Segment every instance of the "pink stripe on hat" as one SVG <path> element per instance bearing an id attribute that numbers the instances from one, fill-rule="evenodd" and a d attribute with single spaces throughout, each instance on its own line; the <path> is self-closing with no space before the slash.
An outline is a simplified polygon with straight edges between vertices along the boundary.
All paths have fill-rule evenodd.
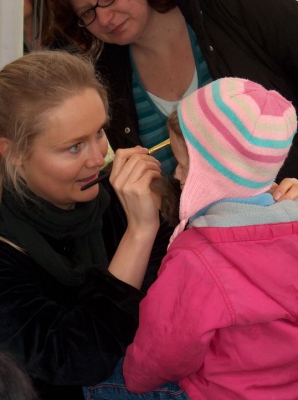
<path id="1" fill-rule="evenodd" d="M 190 217 L 203 208 L 216 201 L 227 198 L 251 197 L 267 191 L 271 186 L 288 153 L 294 135 L 297 129 L 297 117 L 294 107 L 278 93 L 272 90 L 268 91 L 260 85 L 244 79 L 236 78 L 222 78 L 207 85 L 182 100 L 178 108 L 178 116 L 181 129 L 186 142 L 189 156 L 189 171 L 181 197 L 180 206 L 180 224 L 175 231 L 175 235 L 181 231 Z"/>

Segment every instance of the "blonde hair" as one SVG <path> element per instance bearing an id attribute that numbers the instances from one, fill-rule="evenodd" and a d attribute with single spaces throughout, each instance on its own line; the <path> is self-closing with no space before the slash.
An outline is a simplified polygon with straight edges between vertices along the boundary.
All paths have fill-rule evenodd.
<path id="1" fill-rule="evenodd" d="M 78 56 L 72 55 L 62 51 L 39 51 L 30 53 L 7 65 L 0 72 L 0 138 L 7 138 L 11 145 L 5 158 L 1 156 L 0 163 L 0 192 L 4 184 L 8 188 L 13 187 L 19 195 L 24 196 L 24 184 L 17 172 L 17 168 L 12 161 L 12 157 L 23 159 L 29 156 L 35 138 L 44 132 L 47 121 L 47 113 L 58 107 L 67 99 L 89 88 L 95 89 L 100 95 L 108 115 L 108 103 L 106 91 L 99 77 L 95 75 L 93 63 Z"/>

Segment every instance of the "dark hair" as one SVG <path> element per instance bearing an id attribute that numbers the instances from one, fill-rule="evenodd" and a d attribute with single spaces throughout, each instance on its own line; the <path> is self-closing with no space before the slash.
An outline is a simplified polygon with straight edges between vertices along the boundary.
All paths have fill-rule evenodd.
<path id="1" fill-rule="evenodd" d="M 166 220 L 168 220 L 170 225 L 174 226 L 178 225 L 180 221 L 179 216 L 179 211 L 181 191 L 179 181 L 172 177 L 164 177 L 160 180 L 154 179 L 151 184 L 151 189 L 156 193 L 158 193 L 161 197 L 161 213 Z M 184 138 L 180 126 L 177 111 L 174 111 L 169 117 L 167 121 L 167 126 L 169 131 L 171 130 L 177 137 L 184 140 Z"/>
<path id="2" fill-rule="evenodd" d="M 0 400 L 37 400 L 38 398 L 36 393 L 33 388 L 30 378 L 26 371 L 6 352 L 0 351 Z"/>
<path id="3" fill-rule="evenodd" d="M 184 140 L 184 138 L 180 126 L 177 109 L 170 114 L 170 115 L 167 121 L 167 127 L 169 131 L 171 130 L 177 137 Z"/>
<path id="4" fill-rule="evenodd" d="M 50 46 L 57 36 L 59 35 L 57 29 L 55 29 L 53 21 L 52 4 L 52 0 L 43 0 L 43 2 L 39 1 L 35 4 L 34 0 L 29 0 L 32 6 L 33 13 L 36 6 L 37 21 L 36 28 L 37 28 L 36 37 L 35 39 L 39 39 L 42 47 Z"/>
<path id="5" fill-rule="evenodd" d="M 169 222 L 169 225 L 174 227 L 178 225 L 180 221 L 179 216 L 179 209 L 181 192 L 180 185 L 179 181 L 172 177 L 166 176 L 161 179 L 154 179 L 151 183 L 150 187 L 152 191 L 160 195 L 161 197 L 161 213 L 164 218 Z"/>
<path id="6" fill-rule="evenodd" d="M 101 41 L 90 33 L 87 28 L 80 28 L 78 25 L 78 17 L 74 12 L 69 0 L 51 0 L 53 12 L 54 24 L 61 33 L 64 36 L 71 42 L 80 47 L 83 53 L 89 53 L 91 56 L 96 58 L 100 53 L 102 45 Z M 166 13 L 177 6 L 176 1 L 174 0 L 148 0 L 148 4 L 159 13 Z"/>
<path id="7" fill-rule="evenodd" d="M 42 23 L 43 29 L 39 32 L 37 32 L 37 36 L 38 38 L 41 32 L 41 37 L 40 38 L 42 47 L 43 46 L 50 46 L 53 41 L 56 35 L 56 31 L 53 25 L 53 15 L 52 13 L 50 0 L 44 0 L 42 10 L 43 12 L 41 16 L 40 12 L 41 14 L 41 2 L 37 2 L 37 13 L 40 19 L 41 17 L 42 19 Z M 38 27 L 40 30 L 41 26 L 41 21 L 39 21 Z"/>

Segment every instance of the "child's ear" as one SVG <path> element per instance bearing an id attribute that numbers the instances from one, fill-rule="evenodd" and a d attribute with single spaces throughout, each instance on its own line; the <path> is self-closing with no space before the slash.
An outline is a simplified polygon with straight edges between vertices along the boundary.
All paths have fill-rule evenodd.
<path id="1" fill-rule="evenodd" d="M 4 159 L 6 159 L 11 149 L 12 144 L 10 140 L 2 137 L 1 139 L 0 137 L 0 153 Z M 13 165 L 18 166 L 19 166 L 23 163 L 22 162 L 21 158 L 16 155 L 10 155 L 10 161 Z"/>

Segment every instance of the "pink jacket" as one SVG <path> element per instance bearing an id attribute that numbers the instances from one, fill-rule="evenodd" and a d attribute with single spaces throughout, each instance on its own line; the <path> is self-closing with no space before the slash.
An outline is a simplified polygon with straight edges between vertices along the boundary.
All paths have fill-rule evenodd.
<path id="1" fill-rule="evenodd" d="M 177 381 L 192 400 L 242 400 L 246 399 L 263 400 L 298 400 L 298 221 L 263 225 L 228 227 L 194 227 L 182 233 L 175 239 L 163 261 L 158 279 L 149 290 L 147 297 L 141 303 L 140 324 L 133 344 L 129 346 L 124 362 L 124 375 L 128 390 L 138 393 L 148 392 L 168 381 Z"/>

